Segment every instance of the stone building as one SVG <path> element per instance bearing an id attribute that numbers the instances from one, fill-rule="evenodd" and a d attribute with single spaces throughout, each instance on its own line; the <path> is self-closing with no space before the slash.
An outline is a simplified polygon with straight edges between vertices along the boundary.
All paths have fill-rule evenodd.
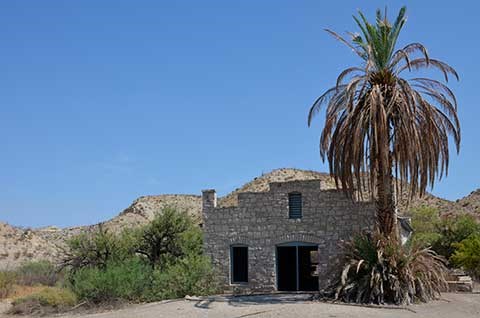
<path id="1" fill-rule="evenodd" d="M 340 191 L 324 188 L 320 180 L 277 182 L 269 183 L 269 192 L 248 192 L 239 194 L 237 207 L 218 207 L 215 190 L 204 190 L 202 194 L 203 210 L 204 245 L 206 253 L 210 256 L 226 292 L 275 291 L 303 291 L 316 290 L 328 280 L 327 276 L 339 254 L 339 240 L 351 238 L 353 234 L 373 227 L 375 211 L 373 203 L 367 202 L 353 202 Z"/>

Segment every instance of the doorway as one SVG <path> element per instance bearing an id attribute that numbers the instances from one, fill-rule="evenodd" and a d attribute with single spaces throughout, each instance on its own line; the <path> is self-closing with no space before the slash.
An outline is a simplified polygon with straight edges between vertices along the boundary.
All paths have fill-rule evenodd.
<path id="1" fill-rule="evenodd" d="M 319 289 L 318 278 L 318 246 L 314 244 L 298 242 L 293 242 L 276 246 L 276 254 L 277 258 L 276 262 L 277 272 L 277 289 L 280 291 L 314 291 Z"/>

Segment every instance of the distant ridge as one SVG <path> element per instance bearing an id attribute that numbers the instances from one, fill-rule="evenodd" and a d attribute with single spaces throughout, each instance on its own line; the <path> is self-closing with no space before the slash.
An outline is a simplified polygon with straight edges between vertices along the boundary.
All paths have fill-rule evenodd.
<path id="1" fill-rule="evenodd" d="M 0 222 L 0 268 L 13 268 L 26 261 L 45 259 L 52 261 L 56 261 L 66 239 L 82 232 L 93 230 L 96 225 L 80 226 L 61 229 L 53 226 L 36 229 L 25 229 L 13 226 Z M 161 211 L 164 207 L 171 206 L 186 211 L 200 222 L 201 216 L 201 195 L 164 194 L 143 196 L 135 200 L 131 205 L 114 217 L 102 223 L 104 227 L 112 231 L 119 231 L 126 228 L 136 227 L 148 223 L 156 213 Z M 268 190 L 268 184 L 272 182 L 281 182 L 297 180 L 312 180 L 317 179 L 322 180 L 327 188 L 335 188 L 334 181 L 330 178 L 329 174 L 315 171 L 287 168 L 280 168 L 261 175 L 248 182 L 239 188 L 219 199 L 218 204 L 225 207 L 237 205 L 237 193 L 248 192 L 262 192 Z M 450 201 L 428 194 L 421 198 L 415 199 L 408 203 L 408 199 L 405 194 L 399 202 L 399 209 L 404 215 L 413 208 L 424 205 L 437 207 L 442 215 L 472 214 L 480 220 L 480 188 L 465 197 L 455 201 Z"/>

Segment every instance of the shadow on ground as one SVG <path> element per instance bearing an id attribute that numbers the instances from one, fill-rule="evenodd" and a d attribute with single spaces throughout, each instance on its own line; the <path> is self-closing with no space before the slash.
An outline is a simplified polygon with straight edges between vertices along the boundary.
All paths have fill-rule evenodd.
<path id="1" fill-rule="evenodd" d="M 209 309 L 211 304 L 215 302 L 221 302 L 228 303 L 228 305 L 236 307 L 249 306 L 272 304 L 277 304 L 298 303 L 304 301 L 312 301 L 314 294 L 269 294 L 267 295 L 248 295 L 226 296 L 213 296 L 207 297 L 200 299 L 195 303 L 194 307 L 205 309 Z"/>

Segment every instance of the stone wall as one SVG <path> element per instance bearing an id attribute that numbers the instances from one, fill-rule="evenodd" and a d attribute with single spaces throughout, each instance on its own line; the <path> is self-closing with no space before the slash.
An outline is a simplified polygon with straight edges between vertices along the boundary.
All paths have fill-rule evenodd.
<path id="1" fill-rule="evenodd" d="M 326 274 L 330 271 L 339 252 L 338 244 L 340 239 L 347 239 L 364 229 L 372 229 L 375 211 L 373 204 L 366 202 L 353 202 L 338 190 L 322 190 L 320 179 L 309 181 L 295 181 L 279 183 L 270 183 L 269 192 L 251 193 L 240 193 L 238 197 L 238 206 L 222 208 L 216 206 L 216 195 L 214 190 L 203 190 L 203 206 L 204 246 L 206 253 L 210 256 L 215 267 L 218 271 L 225 291 L 245 292 L 250 291 L 270 291 L 276 289 L 276 264 L 275 257 L 276 245 L 289 242 L 302 242 L 319 244 L 319 274 L 320 286 L 324 285 L 327 279 Z M 230 248 L 231 244 L 244 244 L 248 246 L 249 284 L 230 284 Z M 299 219 L 288 219 L 288 194 L 292 192 L 300 192 L 302 196 L 302 207 L 303 217 Z"/>

